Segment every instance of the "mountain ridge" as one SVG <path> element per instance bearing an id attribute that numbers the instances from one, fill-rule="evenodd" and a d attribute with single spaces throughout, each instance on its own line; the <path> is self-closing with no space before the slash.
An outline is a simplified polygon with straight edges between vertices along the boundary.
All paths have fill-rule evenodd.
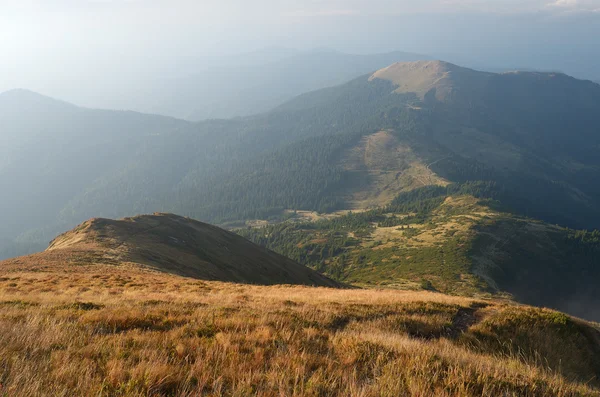
<path id="1" fill-rule="evenodd" d="M 196 279 L 268 285 L 273 284 L 296 284 L 337 287 L 337 283 L 287 258 L 255 245 L 241 237 L 214 226 L 172 214 L 157 213 L 152 215 L 143 215 L 117 220 L 94 218 L 84 222 L 75 228 L 56 237 L 44 252 L 30 257 L 21 257 L 1 263 L 4 267 L 24 266 L 38 262 L 51 266 L 67 263 L 73 265 L 110 265 L 119 266 L 126 264 Z"/>

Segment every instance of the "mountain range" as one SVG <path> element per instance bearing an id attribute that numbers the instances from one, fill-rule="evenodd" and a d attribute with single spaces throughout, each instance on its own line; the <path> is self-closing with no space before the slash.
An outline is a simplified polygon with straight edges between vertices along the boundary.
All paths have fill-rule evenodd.
<path id="1" fill-rule="evenodd" d="M 49 239 L 91 217 L 119 218 L 141 213 L 170 212 L 234 228 L 291 220 L 282 224 L 302 230 L 307 240 L 265 241 L 262 228 L 245 236 L 346 282 L 383 284 L 412 283 L 446 292 L 511 293 L 522 301 L 564 308 L 560 302 L 550 300 L 551 292 L 570 273 L 572 277 L 558 296 L 563 303 L 573 298 L 573 308 L 597 299 L 589 282 L 598 253 L 598 235 L 573 229 L 597 229 L 600 224 L 600 191 L 597 183 L 600 170 L 600 85 L 556 73 L 526 72 L 484 73 L 440 61 L 397 62 L 337 86 L 302 94 L 267 112 L 251 116 L 194 123 L 166 117 L 127 112 L 84 109 L 23 90 L 0 94 L 0 126 L 3 142 L 0 151 L 0 185 L 11 187 L 0 200 L 4 215 L 0 233 L 2 258 L 43 249 Z M 397 238 L 425 239 L 425 225 L 432 240 L 425 270 L 397 264 L 398 253 L 379 249 L 364 257 L 366 244 L 395 244 L 394 238 L 377 235 L 379 228 L 407 228 Z M 542 262 L 551 264 L 553 282 L 527 290 L 543 268 Z M 308 258 L 294 257 L 293 244 L 313 244 L 318 253 Z M 585 283 L 585 297 L 574 297 L 571 290 L 578 283 Z M 346 239 L 341 246 L 323 243 L 322 239 Z M 457 215 L 473 220 L 466 226 L 458 226 Z M 419 241 L 407 241 L 403 249 L 418 248 Z M 545 247 L 542 257 L 533 247 Z M 588 308 L 571 310 L 587 315 Z M 270 237 L 286 236 L 281 230 Z M 306 217 L 317 218 L 305 226 Z M 545 298 L 534 302 L 536 293 Z M 414 250 L 404 256 L 415 258 Z"/>

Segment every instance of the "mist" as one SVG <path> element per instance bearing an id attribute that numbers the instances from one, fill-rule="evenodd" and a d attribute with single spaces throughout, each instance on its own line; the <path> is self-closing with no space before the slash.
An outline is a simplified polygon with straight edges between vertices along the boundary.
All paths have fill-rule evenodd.
<path id="1" fill-rule="evenodd" d="M 100 0 L 22 1 L 2 0 L 0 8 L 0 92 L 16 88 L 25 88 L 87 107 L 135 110 L 149 112 L 158 110 L 154 99 L 172 81 L 222 66 L 235 68 L 252 61 L 252 53 L 268 48 L 271 56 L 255 57 L 254 61 L 263 64 L 276 61 L 294 51 L 305 52 L 325 48 L 353 54 L 367 54 L 401 51 L 421 54 L 475 68 L 500 70 L 516 68 L 561 71 L 579 78 L 600 80 L 600 55 L 597 50 L 597 39 L 600 35 L 600 1 L 517 2 L 509 0 L 489 2 L 484 5 L 467 1 L 425 1 L 415 5 L 409 1 L 394 2 L 386 0 L 341 2 L 334 0 L 309 2 L 263 0 L 256 2 L 230 1 L 122 1 Z"/>

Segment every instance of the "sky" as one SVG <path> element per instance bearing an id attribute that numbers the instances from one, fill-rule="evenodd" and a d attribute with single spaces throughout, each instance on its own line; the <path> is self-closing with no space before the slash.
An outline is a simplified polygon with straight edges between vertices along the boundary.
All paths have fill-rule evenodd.
<path id="1" fill-rule="evenodd" d="M 186 60 L 218 55 L 241 53 L 272 46 L 304 49 L 326 47 L 353 53 L 370 53 L 400 50 L 421 53 L 474 67 L 499 69 L 517 67 L 564 71 L 577 77 L 600 79 L 600 53 L 597 39 L 600 35 L 600 0 L 251 0 L 0 0 L 0 92 L 14 88 L 27 88 L 89 105 L 91 98 L 109 94 L 122 85 L 131 89 L 160 74 L 176 74 L 187 68 L 199 68 L 198 64 L 185 64 Z"/>

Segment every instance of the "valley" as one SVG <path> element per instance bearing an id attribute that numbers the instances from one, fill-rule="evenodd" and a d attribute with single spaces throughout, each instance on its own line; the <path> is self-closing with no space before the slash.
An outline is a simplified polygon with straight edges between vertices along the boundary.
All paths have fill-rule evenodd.
<path id="1" fill-rule="evenodd" d="M 600 320 L 596 308 L 600 300 L 595 285 L 600 257 L 600 234 L 596 232 L 575 231 L 494 209 L 494 203 L 476 198 L 462 192 L 478 189 L 474 186 L 458 188 L 450 186 L 450 193 L 434 188 L 422 188 L 397 197 L 395 201 L 380 209 L 364 211 L 309 221 L 302 217 L 292 218 L 282 223 L 239 229 L 238 234 L 341 281 L 366 288 L 423 289 L 468 296 L 510 298 L 528 304 L 551 307 L 593 320 Z"/>

